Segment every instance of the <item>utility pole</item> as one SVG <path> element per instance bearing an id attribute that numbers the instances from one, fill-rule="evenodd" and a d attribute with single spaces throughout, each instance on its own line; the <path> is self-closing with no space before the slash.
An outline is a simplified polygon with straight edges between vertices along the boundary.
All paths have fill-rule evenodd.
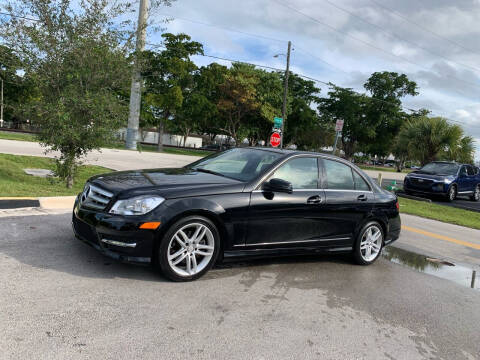
<path id="1" fill-rule="evenodd" d="M 1 82 L 0 99 L 0 127 L 3 127 L 4 120 L 3 117 L 3 95 L 4 83 L 3 78 L 0 78 Z"/>
<path id="2" fill-rule="evenodd" d="M 146 31 L 148 15 L 149 0 L 140 0 L 136 42 L 136 53 L 132 76 L 130 99 L 129 108 L 128 126 L 126 134 L 126 149 L 135 150 L 137 149 L 137 145 L 141 99 L 142 76 L 141 75 L 141 65 L 139 61 L 139 55 L 145 49 L 146 35 Z"/>
<path id="3" fill-rule="evenodd" d="M 283 104 L 282 111 L 282 119 L 283 119 L 281 128 L 280 149 L 284 148 L 283 147 L 284 131 L 287 113 L 286 115 L 286 106 L 288 91 L 288 83 L 289 73 L 290 59 L 291 45 L 291 41 L 288 41 L 287 61 L 286 66 L 285 76 L 284 83 Z"/>

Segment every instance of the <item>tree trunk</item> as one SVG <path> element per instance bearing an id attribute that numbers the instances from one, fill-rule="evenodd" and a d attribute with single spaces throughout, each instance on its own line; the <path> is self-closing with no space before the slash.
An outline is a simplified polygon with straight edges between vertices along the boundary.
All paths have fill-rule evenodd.
<path id="1" fill-rule="evenodd" d="M 164 125 L 163 120 L 161 120 L 158 127 L 157 151 L 160 152 L 164 151 L 163 150 L 163 143 Z"/>
<path id="2" fill-rule="evenodd" d="M 73 187 L 74 183 L 73 174 L 69 174 L 67 177 L 66 181 L 66 185 L 68 189 L 71 189 Z"/>

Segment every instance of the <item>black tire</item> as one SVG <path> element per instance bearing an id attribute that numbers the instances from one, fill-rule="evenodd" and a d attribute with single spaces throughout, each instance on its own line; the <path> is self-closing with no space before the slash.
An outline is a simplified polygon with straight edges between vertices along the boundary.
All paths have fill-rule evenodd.
<path id="1" fill-rule="evenodd" d="M 173 281 L 180 282 L 196 280 L 205 274 L 215 263 L 220 251 L 220 235 L 218 229 L 212 221 L 202 216 L 192 215 L 194 216 L 188 216 L 179 220 L 172 225 L 164 235 L 157 246 L 155 255 L 157 268 L 159 269 L 164 276 Z M 177 231 L 190 224 L 201 224 L 207 227 L 213 236 L 213 241 L 214 245 L 213 254 L 208 263 L 202 270 L 192 275 L 179 275 L 170 264 L 168 258 L 169 245 Z"/>
<path id="2" fill-rule="evenodd" d="M 450 202 L 454 201 L 457 195 L 457 189 L 456 185 L 451 185 L 451 186 L 448 191 L 446 198 L 447 203 L 448 202 Z"/>
<path id="3" fill-rule="evenodd" d="M 474 191 L 474 194 L 470 196 L 470 200 L 475 201 L 476 201 L 476 202 L 480 200 L 480 184 L 478 185 L 477 185 Z"/>
<path id="4" fill-rule="evenodd" d="M 382 227 L 379 223 L 375 221 L 371 221 L 364 225 L 358 235 L 355 244 L 353 254 L 354 260 L 357 264 L 362 265 L 369 265 L 373 263 L 377 260 L 380 255 L 383 248 L 385 235 Z M 361 250 L 361 245 L 362 239 L 366 232 L 372 227 L 373 227 L 379 230 L 381 234 L 380 248 L 376 256 L 372 259 L 366 260 Z"/>

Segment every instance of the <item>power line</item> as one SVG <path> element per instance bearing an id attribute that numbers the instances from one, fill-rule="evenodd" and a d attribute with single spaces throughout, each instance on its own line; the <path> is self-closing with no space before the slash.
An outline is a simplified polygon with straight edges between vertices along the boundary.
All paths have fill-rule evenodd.
<path id="1" fill-rule="evenodd" d="M 395 57 L 419 67 L 427 71 L 431 71 L 432 70 L 424 66 L 399 55 L 395 55 L 395 54 L 382 48 L 368 42 L 362 39 L 340 30 L 309 15 L 293 7 L 278 0 L 270 0 L 313 21 L 319 24 L 328 28 L 333 31 L 350 38 L 358 42 L 360 42 L 368 46 L 384 53 L 390 56 Z M 445 74 L 445 76 L 470 85 L 476 87 L 480 87 L 480 85 L 466 81 L 450 75 Z"/>
<path id="2" fill-rule="evenodd" d="M 268 40 L 285 43 L 288 41 L 271 37 L 270 37 L 254 33 L 241 31 L 239 30 L 214 24 L 202 22 L 200 21 L 189 19 L 176 17 L 168 14 L 158 14 L 162 16 L 171 17 L 175 20 L 180 20 L 211 27 L 222 29 L 227 31 L 241 34 L 256 38 Z M 341 69 L 321 58 L 301 48 L 296 45 L 295 48 L 316 59 L 330 67 L 343 73 L 348 74 L 347 72 Z"/>
<path id="3" fill-rule="evenodd" d="M 388 12 L 389 12 L 401 19 L 416 26 L 424 31 L 429 33 L 434 36 L 450 43 L 465 50 L 476 54 L 480 54 L 480 52 L 475 50 L 470 49 L 462 45 L 461 44 L 441 35 L 415 22 L 404 16 L 398 12 L 381 4 L 374 0 L 370 0 L 372 3 Z"/>
<path id="4" fill-rule="evenodd" d="M 22 19 L 36 22 L 40 22 L 41 20 L 28 17 L 17 15 L 12 14 L 3 12 L 0 12 L 0 15 L 9 16 L 9 17 L 18 18 Z"/>
<path id="5" fill-rule="evenodd" d="M 208 23 L 203 22 L 195 20 L 183 18 L 169 15 L 170 14 L 157 14 L 159 15 L 173 18 L 175 20 L 180 20 L 193 23 L 211 27 L 220 28 L 230 32 L 238 33 L 252 37 L 266 39 L 264 40 L 269 40 L 278 42 L 287 43 L 287 41 L 285 40 L 280 39 L 266 36 L 248 32 L 242 31 L 235 29 L 214 24 Z"/>
<path id="6" fill-rule="evenodd" d="M 480 72 L 480 69 L 469 65 L 458 62 L 442 55 L 432 51 L 416 43 L 402 37 L 398 35 L 383 28 L 383 27 L 373 23 L 359 16 L 353 12 L 346 9 L 337 5 L 333 2 L 329 0 L 322 0 L 329 4 L 333 7 L 350 15 L 371 26 L 375 27 L 379 29 L 389 37 L 398 39 L 422 50 L 435 56 L 439 57 L 443 59 L 478 72 Z"/>

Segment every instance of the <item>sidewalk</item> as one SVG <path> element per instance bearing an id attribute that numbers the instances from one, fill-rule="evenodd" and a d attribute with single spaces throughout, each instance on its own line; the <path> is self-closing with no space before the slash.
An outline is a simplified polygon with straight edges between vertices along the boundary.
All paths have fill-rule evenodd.
<path id="1" fill-rule="evenodd" d="M 88 154 L 83 160 L 85 164 L 102 166 L 114 170 L 131 170 L 153 168 L 163 168 L 182 167 L 201 158 L 200 157 L 183 155 L 149 152 L 143 152 L 103 148 L 101 151 L 94 151 Z M 60 154 L 56 152 L 45 154 L 45 149 L 35 142 L 31 142 L 0 139 L 0 153 L 16 155 L 22 155 L 46 157 L 53 157 Z"/>

